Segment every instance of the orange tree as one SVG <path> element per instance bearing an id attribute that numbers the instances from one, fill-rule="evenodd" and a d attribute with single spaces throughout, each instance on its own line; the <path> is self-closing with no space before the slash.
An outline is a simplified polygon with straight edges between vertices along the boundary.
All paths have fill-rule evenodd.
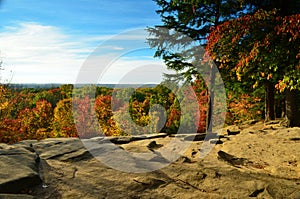
<path id="1" fill-rule="evenodd" d="M 53 109 L 51 103 L 45 100 L 41 100 L 36 103 L 36 107 L 31 109 L 27 108 L 20 111 L 17 118 L 19 120 L 20 124 L 20 131 L 24 133 L 23 137 L 27 139 L 42 139 L 48 137 L 52 137 L 50 131 L 51 133 L 51 127 L 53 116 Z"/>
<path id="2" fill-rule="evenodd" d="M 0 85 L 0 142 L 11 143 L 13 143 L 19 141 L 23 138 L 24 134 L 20 130 L 20 121 L 16 119 L 11 118 L 10 115 L 12 108 L 10 100 L 11 92 L 5 85 Z"/>
<path id="3" fill-rule="evenodd" d="M 214 27 L 208 38 L 207 50 L 209 55 L 220 63 L 220 68 L 229 72 L 231 76 L 235 76 L 237 80 L 242 81 L 253 82 L 253 88 L 260 86 L 265 86 L 266 90 L 266 119 L 275 119 L 274 104 L 275 85 L 280 90 L 287 88 L 287 92 L 293 91 L 299 85 L 299 81 L 289 81 L 293 79 L 299 80 L 299 58 L 300 26 L 299 28 L 300 15 L 298 14 L 283 16 L 282 11 L 275 9 L 270 11 L 259 10 L 253 14 L 246 15 L 240 18 L 225 22 L 218 26 Z M 300 119 L 292 118 L 288 115 L 292 126 L 296 125 L 300 125 Z M 295 107 L 290 110 L 298 111 L 299 107 Z M 298 115 L 294 113 L 290 115 Z"/>
<path id="4" fill-rule="evenodd" d="M 101 134 L 99 130 L 100 127 L 98 122 L 96 116 L 95 108 L 93 100 L 87 95 L 83 95 L 85 96 L 77 97 L 73 97 L 72 104 L 72 111 L 74 120 L 78 134 L 81 138 L 89 138 L 97 136 L 100 136 Z"/>
<path id="5" fill-rule="evenodd" d="M 122 135 L 122 133 L 120 129 L 117 125 L 114 119 L 113 120 L 113 115 L 111 105 L 112 98 L 111 95 L 105 95 L 107 96 L 100 95 L 98 96 L 97 96 L 94 103 L 95 111 L 96 116 L 102 132 L 103 132 L 103 134 L 107 136 L 111 136 L 114 135 L 114 136 L 118 135 Z"/>
<path id="6" fill-rule="evenodd" d="M 199 108 L 199 113 L 200 113 L 199 117 L 198 126 L 198 132 L 205 132 L 206 128 L 206 127 L 207 109 L 208 100 L 209 98 L 207 90 L 204 88 L 206 88 L 205 83 L 201 80 L 198 79 L 193 82 L 192 87 L 197 97 L 198 104 Z M 215 103 L 217 103 L 216 101 Z"/>

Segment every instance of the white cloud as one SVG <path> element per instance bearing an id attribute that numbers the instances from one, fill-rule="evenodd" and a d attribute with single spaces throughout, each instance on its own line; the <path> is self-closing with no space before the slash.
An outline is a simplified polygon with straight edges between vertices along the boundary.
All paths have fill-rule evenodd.
<path id="1" fill-rule="evenodd" d="M 102 46 L 99 48 L 111 50 L 115 50 L 119 51 L 124 50 L 124 48 L 119 46 L 108 45 L 106 46 Z"/>
<path id="2" fill-rule="evenodd" d="M 89 49 L 78 42 L 71 41 L 71 38 L 67 35 L 61 32 L 58 28 L 51 26 L 46 26 L 35 23 L 22 23 L 14 27 L 6 27 L 4 31 L 0 35 L 0 42 L 1 56 L 3 60 L 5 69 L 13 72 L 12 82 L 34 82 L 38 83 L 47 82 L 51 83 L 54 82 L 73 82 L 77 71 L 85 58 L 85 55 L 77 52 L 87 52 Z"/>
<path id="3" fill-rule="evenodd" d="M 117 45 L 123 43 L 117 40 L 127 40 L 127 41 L 145 38 L 145 32 L 134 32 L 137 34 L 122 34 L 116 37 L 106 35 L 94 37 L 87 37 L 84 35 L 76 36 L 67 34 L 57 27 L 51 26 L 47 26 L 36 23 L 20 23 L 13 27 L 5 27 L 0 36 L 0 44 L 1 56 L 4 63 L 5 71 L 2 79 L 10 79 L 8 71 L 12 71 L 13 75 L 12 79 L 12 83 L 75 83 L 77 77 L 82 65 L 88 56 L 97 46 L 93 42 L 101 40 L 104 42 L 100 47 L 104 48 L 103 52 L 107 52 L 120 51 L 124 50 L 124 45 Z M 124 75 L 135 67 L 143 65 L 159 64 L 163 66 L 162 62 L 153 59 L 149 59 L 149 56 L 142 56 L 128 59 L 125 57 L 119 59 L 106 71 L 101 83 L 117 83 Z M 153 71 L 146 71 L 144 76 L 155 75 Z M 106 39 L 110 39 L 114 42 L 108 43 L 114 45 L 105 45 Z M 106 67 L 99 65 L 99 59 L 96 67 Z M 95 75 L 88 72 L 87 75 Z M 133 79 L 132 83 L 137 82 Z M 106 57 L 105 53 L 102 57 Z M 141 75 L 137 80 L 144 75 Z"/>
<path id="4" fill-rule="evenodd" d="M 128 84 L 132 83 L 136 84 L 159 83 L 162 81 L 162 74 L 168 72 L 165 66 L 162 61 L 154 60 L 129 60 L 122 58 L 120 58 L 111 63 L 106 69 L 98 83 L 108 82 L 112 79 L 114 79 L 116 83 L 124 84 Z M 119 73 L 115 73 L 116 70 Z"/>
<path id="5" fill-rule="evenodd" d="M 109 35 L 102 35 L 89 37 L 84 40 L 91 42 L 92 41 L 100 41 L 100 42 L 108 40 L 113 41 L 123 41 L 138 40 L 146 42 L 146 40 L 148 37 L 149 36 L 146 30 L 142 28 L 137 28 L 133 29 L 130 29 L 122 32 L 122 30 L 119 34 Z"/>

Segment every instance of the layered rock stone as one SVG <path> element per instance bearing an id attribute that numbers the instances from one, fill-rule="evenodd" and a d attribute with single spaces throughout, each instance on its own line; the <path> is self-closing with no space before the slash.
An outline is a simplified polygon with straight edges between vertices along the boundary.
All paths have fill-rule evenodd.
<path id="1" fill-rule="evenodd" d="M 0 144 L 0 193 L 16 193 L 25 192 L 32 187 L 40 183 L 41 182 L 38 171 L 38 167 L 39 157 L 32 148 L 28 147 L 24 147 L 16 145 L 12 145 Z"/>
<path id="2" fill-rule="evenodd" d="M 101 137 L 84 140 L 73 138 L 48 139 L 40 141 L 25 141 L 12 145 L 0 144 L 0 198 L 79 198 L 267 198 L 300 198 L 300 135 L 300 128 L 285 128 L 273 123 L 266 125 L 258 121 L 255 125 L 235 127 L 229 127 L 223 131 L 221 135 L 215 135 L 208 139 L 203 134 L 193 138 L 191 134 L 171 135 L 159 135 L 112 138 Z M 176 151 L 181 143 L 187 143 L 189 147 L 179 154 L 179 158 L 173 161 L 168 161 L 170 157 L 163 151 L 167 148 L 171 151 Z M 126 172 L 112 168 L 106 163 L 113 161 L 126 165 L 132 172 Z M 142 167 L 146 168 L 150 166 L 161 166 L 158 164 L 164 164 L 163 168 L 146 173 L 133 171 Z M 199 157 L 207 145 L 215 147 L 203 158 Z M 131 153 L 133 156 L 123 156 L 124 153 Z M 175 137 L 179 142 L 174 142 Z"/>

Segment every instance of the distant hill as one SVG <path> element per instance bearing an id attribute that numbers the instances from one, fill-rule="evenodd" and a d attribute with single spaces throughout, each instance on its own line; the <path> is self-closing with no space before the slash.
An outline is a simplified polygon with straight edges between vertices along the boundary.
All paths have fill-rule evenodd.
<path id="1" fill-rule="evenodd" d="M 52 83 L 42 84 L 29 83 L 27 84 L 9 84 L 9 87 L 12 88 L 16 89 L 27 88 L 46 88 L 44 89 L 51 88 L 58 88 L 62 85 L 65 85 L 63 84 Z M 131 87 L 138 88 L 136 87 L 151 88 L 157 86 L 157 84 L 145 84 L 141 86 L 142 85 L 136 84 L 98 84 L 96 85 L 100 87 L 115 88 L 127 88 Z M 76 87 L 80 87 L 94 85 L 96 84 L 76 84 Z"/>

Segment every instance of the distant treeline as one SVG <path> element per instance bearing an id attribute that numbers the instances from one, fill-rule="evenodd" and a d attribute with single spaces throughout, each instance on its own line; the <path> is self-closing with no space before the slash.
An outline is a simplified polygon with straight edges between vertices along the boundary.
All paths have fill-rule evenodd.
<path id="1" fill-rule="evenodd" d="M 93 85 L 100 87 L 115 88 L 129 88 L 133 87 L 134 88 L 140 87 L 145 88 L 152 88 L 158 85 L 156 84 L 141 84 L 143 85 L 136 84 L 75 84 L 69 84 L 77 87 L 81 87 Z M 35 83 L 29 83 L 21 84 L 23 83 L 20 83 L 16 84 L 8 84 L 8 87 L 13 89 L 32 88 L 40 88 L 45 89 L 54 88 L 58 88 L 66 84 L 52 83 L 41 84 Z"/>

